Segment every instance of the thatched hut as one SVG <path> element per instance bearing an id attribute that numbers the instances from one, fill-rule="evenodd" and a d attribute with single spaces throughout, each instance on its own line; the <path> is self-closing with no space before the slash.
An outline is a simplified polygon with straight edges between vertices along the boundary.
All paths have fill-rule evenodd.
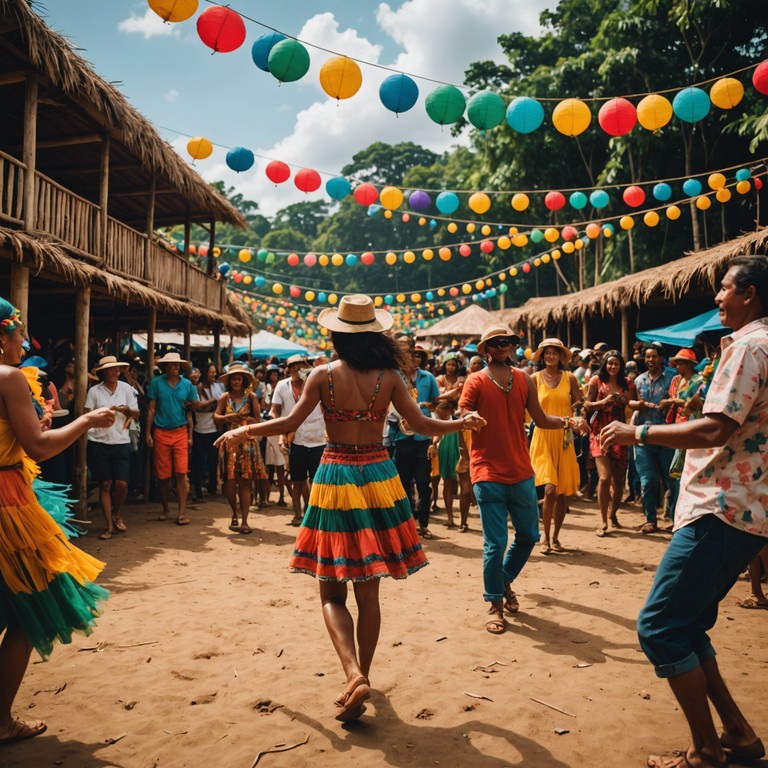
<path id="1" fill-rule="evenodd" d="M 428 328 L 417 331 L 415 335 L 419 338 L 438 338 L 447 340 L 454 338 L 480 337 L 485 329 L 496 321 L 492 313 L 473 303 L 459 312 L 444 318 Z"/>

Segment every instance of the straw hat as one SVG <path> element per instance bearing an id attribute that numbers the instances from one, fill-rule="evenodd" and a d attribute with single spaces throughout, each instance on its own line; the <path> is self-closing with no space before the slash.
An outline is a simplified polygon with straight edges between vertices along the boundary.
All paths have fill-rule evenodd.
<path id="1" fill-rule="evenodd" d="M 294 364 L 303 363 L 309 366 L 309 362 L 306 356 L 300 353 L 297 353 L 288 357 L 285 364 L 287 368 Z"/>
<path id="2" fill-rule="evenodd" d="M 239 363 L 232 363 L 224 373 L 219 376 L 219 380 L 226 386 L 228 386 L 229 377 L 234 374 L 241 374 L 246 381 L 246 387 L 248 383 L 253 384 L 255 380 L 253 374 L 247 366 Z"/>
<path id="3" fill-rule="evenodd" d="M 561 361 L 564 366 L 567 366 L 571 358 L 571 351 L 564 345 L 562 341 L 556 338 L 549 338 L 544 340 L 538 345 L 537 349 L 532 356 L 532 361 L 538 364 L 543 354 L 545 349 L 550 347 L 556 349 L 560 355 Z"/>
<path id="4" fill-rule="evenodd" d="M 681 348 L 669 361 L 671 365 L 680 362 L 688 362 L 695 366 L 698 362 L 695 352 L 689 348 Z"/>
<path id="5" fill-rule="evenodd" d="M 486 351 L 486 342 L 493 338 L 502 337 L 506 337 L 510 339 L 513 346 L 519 344 L 520 340 L 519 336 L 511 331 L 509 327 L 504 325 L 493 325 L 483 333 L 480 341 L 477 345 L 477 354 L 484 355 Z"/>
<path id="6" fill-rule="evenodd" d="M 377 332 L 385 331 L 392 327 L 394 320 L 391 314 L 384 310 L 375 308 L 374 303 L 370 297 L 360 294 L 353 294 L 342 297 L 338 308 L 326 308 L 319 315 L 317 320 L 320 325 L 331 331 L 348 333 Z"/>
<path id="7" fill-rule="evenodd" d="M 181 358 L 180 354 L 176 352 L 167 352 L 163 357 L 156 360 L 156 364 L 167 364 L 171 363 L 184 364 L 188 363 L 188 361 Z"/>
<path id="8" fill-rule="evenodd" d="M 98 365 L 93 371 L 98 372 L 108 368 L 117 367 L 122 367 L 129 368 L 129 363 L 125 362 L 121 362 L 114 356 L 105 356 L 100 359 Z"/>
<path id="9" fill-rule="evenodd" d="M 598 343 L 594 345 L 593 349 L 597 352 L 605 352 L 609 350 L 609 345 L 605 342 L 598 342 Z"/>

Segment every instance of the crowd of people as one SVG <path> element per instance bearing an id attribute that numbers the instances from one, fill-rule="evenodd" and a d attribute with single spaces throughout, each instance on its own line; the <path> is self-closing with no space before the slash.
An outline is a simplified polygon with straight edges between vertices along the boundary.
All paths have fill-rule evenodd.
<path id="1" fill-rule="evenodd" d="M 388 333 L 394 319 L 365 296 L 345 296 L 338 306 L 321 311 L 317 322 L 329 332 L 334 351 L 331 359 L 288 358 L 283 372 L 275 361 L 254 370 L 235 362 L 219 375 L 213 366 L 184 377 L 185 360 L 172 351 L 155 360 L 161 372 L 144 390 L 131 383 L 128 363 L 105 355 L 94 368 L 101 381 L 88 391 L 86 415 L 57 430 L 34 412 L 27 380 L 18 371 L 22 342 L 18 312 L 3 304 L 0 380 L 0 443 L 8 455 L 0 475 L 19 499 L 0 505 L 0 523 L 22 513 L 34 492 L 19 463 L 24 453 L 37 460 L 51 457 L 87 430 L 89 464 L 107 524 L 102 539 L 126 529 L 121 510 L 130 481 L 131 425 L 139 423 L 145 445 L 151 449 L 165 520 L 175 491 L 178 525 L 190 524 L 186 506 L 190 452 L 195 500 L 222 487 L 232 512 L 231 530 L 248 534 L 251 507 L 270 500 L 273 478 L 279 481 L 279 505 L 287 487 L 298 532 L 289 567 L 318 579 L 323 619 L 345 675 L 346 688 L 333 700 L 338 721 L 361 718 L 371 694 L 370 673 L 380 630 L 379 578 L 405 578 L 428 564 L 421 542 L 435 537 L 429 525 L 442 481 L 447 527 L 455 529 L 454 502 L 459 499 L 459 532 L 467 531 L 469 505 L 477 504 L 483 535 L 483 599 L 486 605 L 485 630 L 497 636 L 509 629 L 507 618 L 522 609 L 515 587 L 537 542 L 546 556 L 567 551 L 563 533 L 571 498 L 596 499 L 596 535 L 602 539 L 624 526 L 617 515 L 625 493 L 642 504 L 642 534 L 659 534 L 659 507 L 674 532 L 637 623 L 641 646 L 660 677 L 667 678 L 691 729 L 692 745 L 676 762 L 651 757 L 650 766 L 720 766 L 731 756 L 760 758 L 765 749 L 723 683 L 707 633 L 717 618 L 717 605 L 747 568 L 754 591 L 743 607 L 768 607 L 761 585 L 768 557 L 765 473 L 768 466 L 768 256 L 734 259 L 716 297 L 724 327 L 719 344 L 709 336 L 693 347 L 668 351 L 660 342 L 634 346 L 631 361 L 602 341 L 587 350 L 567 347 L 559 338 L 545 338 L 530 355 L 507 325 L 489 326 L 475 345 L 437 351 Z M 30 539 L 42 538 L 67 553 L 61 572 L 85 584 L 87 614 L 68 628 L 53 627 L 44 641 L 34 638 L 16 613 L 29 592 L 45 606 L 58 576 L 35 580 L 35 570 L 12 568 L 19 558 L 0 530 L 0 628 L 7 627 L 0 653 L 0 672 L 7 672 L 10 658 L 26 665 L 32 645 L 47 656 L 53 638 L 66 639 L 73 628 L 89 631 L 99 595 L 91 581 L 101 567 L 66 541 L 53 523 L 36 521 Z M 35 736 L 45 726 L 13 720 L 9 710 L 24 670 L 0 677 L 0 743 Z M 350 581 L 357 606 L 357 623 L 345 604 Z M 716 732 L 708 699 L 723 721 L 723 733 Z M 146 397 L 147 415 L 143 425 L 139 404 Z M 38 502 L 35 519 L 47 514 Z"/>

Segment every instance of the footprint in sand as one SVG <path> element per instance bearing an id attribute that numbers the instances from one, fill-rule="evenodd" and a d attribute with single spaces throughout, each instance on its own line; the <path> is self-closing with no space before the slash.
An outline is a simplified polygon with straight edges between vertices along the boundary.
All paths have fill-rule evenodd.
<path id="1" fill-rule="evenodd" d="M 196 705 L 209 704 L 213 702 L 217 696 L 217 692 L 212 692 L 214 693 L 204 695 L 195 699 L 190 702 L 190 705 Z"/>
<path id="2" fill-rule="evenodd" d="M 276 607 L 278 608 L 285 607 L 291 604 L 290 601 L 283 599 L 273 599 L 268 602 L 269 607 Z"/>
<path id="3" fill-rule="evenodd" d="M 260 699 L 252 704 L 252 709 L 257 711 L 261 714 L 271 714 L 275 711 L 283 706 L 283 705 L 275 703 L 268 699 Z"/>
<path id="4" fill-rule="evenodd" d="M 422 720 L 429 720 L 434 716 L 434 712 L 428 709 L 422 709 L 418 714 L 417 712 L 416 718 Z"/>
<path id="5" fill-rule="evenodd" d="M 207 652 L 195 655 L 193 660 L 210 659 L 218 656 L 222 654 L 220 652 L 210 651 L 212 652 Z"/>

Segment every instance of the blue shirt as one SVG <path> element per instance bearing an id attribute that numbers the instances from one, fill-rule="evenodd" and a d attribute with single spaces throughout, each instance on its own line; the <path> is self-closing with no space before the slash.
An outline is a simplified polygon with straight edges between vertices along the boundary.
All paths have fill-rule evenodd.
<path id="1" fill-rule="evenodd" d="M 169 385 L 165 373 L 152 379 L 146 394 L 150 401 L 155 401 L 156 407 L 153 425 L 162 429 L 175 429 L 187 425 L 187 413 L 185 403 L 189 401 L 199 401 L 197 389 L 188 379 L 180 378 L 175 387 Z"/>
<path id="2" fill-rule="evenodd" d="M 674 371 L 665 367 L 653 381 L 648 372 L 639 375 L 635 381 L 639 400 L 656 404 L 669 397 L 670 384 L 675 375 Z M 637 425 L 649 424 L 647 425 L 665 424 L 666 412 L 662 410 L 643 408 L 638 411 Z"/>
<path id="3" fill-rule="evenodd" d="M 422 369 L 417 369 L 415 386 L 416 392 L 415 400 L 417 403 L 426 402 L 430 402 L 440 395 L 438 384 L 435 377 L 430 373 Z M 431 440 L 432 436 L 422 435 L 415 433 L 411 436 L 403 434 L 397 426 L 390 426 L 390 432 L 389 437 L 395 444 L 401 440 L 411 437 L 418 441 Z M 413 387 L 412 383 L 404 376 L 404 380 L 409 393 L 412 393 Z M 424 415 L 428 417 L 431 415 L 429 410 L 425 405 L 420 409 Z"/>

